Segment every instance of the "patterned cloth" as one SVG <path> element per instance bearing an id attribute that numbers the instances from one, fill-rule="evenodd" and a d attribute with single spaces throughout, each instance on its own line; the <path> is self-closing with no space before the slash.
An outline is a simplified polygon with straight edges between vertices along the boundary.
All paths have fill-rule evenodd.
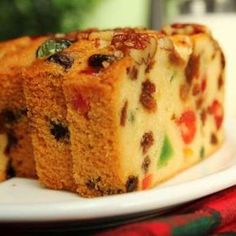
<path id="1" fill-rule="evenodd" d="M 161 235 L 170 236 L 172 235 L 177 236 L 198 236 L 205 235 L 236 236 L 236 186 L 235 186 L 205 198 L 201 199 L 179 211 L 175 212 L 175 215 L 162 216 L 152 220 L 121 226 L 115 229 L 106 231 L 97 235 L 101 236 L 144 236 L 142 235 L 157 236 Z"/>

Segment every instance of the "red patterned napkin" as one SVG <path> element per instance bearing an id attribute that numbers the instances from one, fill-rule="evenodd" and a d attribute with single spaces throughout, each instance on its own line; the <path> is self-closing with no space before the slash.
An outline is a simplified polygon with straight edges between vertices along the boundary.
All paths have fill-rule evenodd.
<path id="1" fill-rule="evenodd" d="M 199 200 L 189 206 L 183 210 L 176 212 L 173 215 L 163 216 L 147 221 L 125 225 L 112 230 L 109 230 L 99 234 L 99 236 L 137 236 L 144 235 L 157 236 L 162 235 L 187 236 L 216 235 L 226 236 L 236 235 L 236 186 L 230 188 Z"/>

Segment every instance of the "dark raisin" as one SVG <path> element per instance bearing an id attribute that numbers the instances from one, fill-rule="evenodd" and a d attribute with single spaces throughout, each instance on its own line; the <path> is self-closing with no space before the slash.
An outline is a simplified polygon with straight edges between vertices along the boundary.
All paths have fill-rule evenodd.
<path id="1" fill-rule="evenodd" d="M 8 179 L 16 176 L 15 170 L 12 165 L 12 161 L 10 160 L 7 167 L 7 177 Z"/>
<path id="2" fill-rule="evenodd" d="M 142 137 L 140 144 L 142 148 L 143 152 L 144 155 L 153 144 L 154 142 L 153 134 L 152 131 L 150 131 L 145 133 L 144 134 Z"/>
<path id="3" fill-rule="evenodd" d="M 101 181 L 101 177 L 96 177 L 98 178 L 92 178 L 88 179 L 86 183 L 84 184 L 86 185 L 88 189 L 92 190 L 96 189 L 94 190 L 100 190 L 99 185 L 98 187 L 98 183 Z"/>
<path id="4" fill-rule="evenodd" d="M 112 55 L 99 54 L 95 54 L 91 56 L 90 56 L 88 60 L 88 65 L 94 68 L 99 69 L 105 68 L 105 63 L 109 63 L 108 64 L 112 63 L 115 59 L 116 58 Z"/>
<path id="5" fill-rule="evenodd" d="M 121 111 L 120 121 L 120 125 L 123 126 L 125 126 L 127 118 L 127 113 L 128 101 L 125 101 L 124 105 Z"/>
<path id="6" fill-rule="evenodd" d="M 146 81 L 142 83 L 142 91 L 140 97 L 140 101 L 144 108 L 151 112 L 155 111 L 157 106 L 156 102 L 153 96 L 153 92 L 154 94 L 156 90 L 155 84 L 148 80 L 146 80 Z"/>
<path id="7" fill-rule="evenodd" d="M 213 133 L 212 133 L 210 138 L 210 142 L 212 145 L 216 145 L 218 142 L 217 136 Z"/>
<path id="8" fill-rule="evenodd" d="M 68 141 L 69 141 L 70 137 L 70 135 L 68 127 L 64 124 L 62 124 L 58 122 L 50 121 L 50 131 L 53 136 L 54 136 L 57 141 L 61 140 Z"/>
<path id="9" fill-rule="evenodd" d="M 138 74 L 138 69 L 134 66 L 130 67 L 127 68 L 127 73 L 128 75 L 131 80 L 137 80 Z"/>
<path id="10" fill-rule="evenodd" d="M 150 156 L 146 156 L 144 159 L 143 163 L 142 164 L 142 168 L 145 174 L 147 173 L 150 165 L 151 161 L 149 157 Z"/>
<path id="11" fill-rule="evenodd" d="M 126 191 L 128 192 L 132 192 L 137 190 L 138 188 L 138 177 L 132 175 L 128 177 L 128 179 L 126 183 Z"/>
<path id="12" fill-rule="evenodd" d="M 17 145 L 18 141 L 18 139 L 13 131 L 9 130 L 7 134 L 7 145 L 4 152 L 7 154 L 9 154 L 12 148 Z"/>
<path id="13" fill-rule="evenodd" d="M 8 124 L 11 125 L 16 123 L 20 120 L 22 116 L 26 116 L 27 112 L 27 109 L 13 110 L 9 109 L 5 109 L 1 112 L 0 117 L 1 115 L 1 120 L 2 120 L 4 124 Z"/>
<path id="14" fill-rule="evenodd" d="M 60 65 L 61 66 L 65 69 L 70 69 L 74 62 L 74 59 L 70 56 L 64 53 L 60 52 L 59 52 L 55 54 L 54 54 L 47 58 L 48 61 L 53 62 Z"/>

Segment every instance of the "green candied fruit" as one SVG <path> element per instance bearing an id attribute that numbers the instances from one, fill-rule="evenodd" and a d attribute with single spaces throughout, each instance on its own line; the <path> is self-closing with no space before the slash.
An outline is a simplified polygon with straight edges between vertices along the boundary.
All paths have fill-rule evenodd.
<path id="1" fill-rule="evenodd" d="M 158 166 L 161 167 L 165 165 L 166 165 L 167 161 L 170 159 L 174 152 L 173 148 L 169 139 L 168 136 L 165 136 L 163 144 L 161 151 L 160 158 L 158 162 Z"/>
<path id="2" fill-rule="evenodd" d="M 200 150 L 200 157 L 203 159 L 205 156 L 205 148 L 202 146 Z"/>
<path id="3" fill-rule="evenodd" d="M 52 55 L 58 52 L 60 52 L 66 48 L 68 48 L 72 43 L 71 41 L 63 39 L 48 39 L 50 40 L 46 40 L 37 50 L 36 53 L 36 57 L 39 58 L 47 57 Z"/>

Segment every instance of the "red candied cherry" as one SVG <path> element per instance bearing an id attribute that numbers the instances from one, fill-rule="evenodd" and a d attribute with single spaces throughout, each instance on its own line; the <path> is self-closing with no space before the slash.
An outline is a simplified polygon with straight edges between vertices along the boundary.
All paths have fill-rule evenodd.
<path id="1" fill-rule="evenodd" d="M 194 111 L 188 110 L 183 113 L 177 122 L 178 125 L 180 126 L 181 134 L 183 140 L 186 144 L 190 144 L 193 140 L 196 132 L 196 115 Z"/>
<path id="2" fill-rule="evenodd" d="M 222 105 L 218 100 L 214 100 L 210 106 L 208 108 L 209 113 L 213 115 L 215 122 L 216 127 L 218 130 L 221 126 L 223 121 L 224 114 Z"/>
<path id="3" fill-rule="evenodd" d="M 74 109 L 76 110 L 86 117 L 87 117 L 88 111 L 89 113 L 90 107 L 88 101 L 79 93 L 77 93 L 72 102 Z"/>
<path id="4" fill-rule="evenodd" d="M 151 185 L 153 177 L 153 176 L 154 175 L 150 174 L 146 176 L 145 176 L 142 182 L 142 188 L 143 190 L 148 189 Z"/>

